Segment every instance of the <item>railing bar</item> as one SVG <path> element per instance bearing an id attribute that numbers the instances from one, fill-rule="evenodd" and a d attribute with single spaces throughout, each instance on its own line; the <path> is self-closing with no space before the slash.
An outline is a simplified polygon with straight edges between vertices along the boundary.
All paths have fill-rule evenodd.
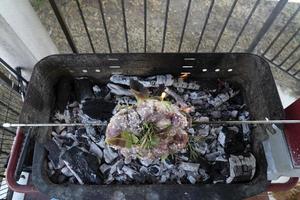
<path id="1" fill-rule="evenodd" d="M 162 44 L 162 48 L 161 52 L 163 53 L 164 52 L 165 40 L 166 32 L 167 28 L 168 18 L 169 6 L 170 0 L 167 0 L 166 5 L 165 17 L 164 24 L 163 37 Z"/>
<path id="2" fill-rule="evenodd" d="M 148 52 L 147 51 L 147 0 L 144 0 L 144 53 Z"/>
<path id="3" fill-rule="evenodd" d="M 74 42 L 70 32 L 62 16 L 60 11 L 57 6 L 55 2 L 55 0 L 49 0 L 49 2 L 60 25 L 70 47 L 73 53 L 78 53 L 78 51 L 76 46 Z"/>
<path id="4" fill-rule="evenodd" d="M 192 0 L 189 0 L 188 3 L 185 17 L 182 31 L 179 45 L 178 50 L 179 53 L 181 50 L 181 48 L 184 36 L 185 31 L 188 18 L 190 9 L 191 1 Z"/>
<path id="5" fill-rule="evenodd" d="M 90 43 L 90 45 L 92 49 L 93 53 L 95 53 L 94 45 L 93 44 L 88 28 L 84 17 L 83 12 L 81 8 L 80 4 L 78 0 L 75 0 L 77 5 L 78 10 L 81 17 L 82 21 L 84 25 L 85 30 L 89 41 Z"/>
<path id="6" fill-rule="evenodd" d="M 105 16 L 104 15 L 104 11 L 103 7 L 102 2 L 101 0 L 98 0 L 99 7 L 101 16 L 104 29 L 107 41 L 108 49 L 109 47 L 109 52 L 112 53 L 112 50 L 109 36 L 108 31 L 106 24 Z"/>
<path id="7" fill-rule="evenodd" d="M 235 40 L 235 41 L 232 46 L 230 50 L 230 52 L 232 52 L 238 41 L 244 30 L 248 24 L 250 19 L 251 19 L 252 16 L 260 2 L 260 0 L 257 0 L 255 4 L 249 14 L 245 21 L 245 22 L 242 27 Z"/>
<path id="8" fill-rule="evenodd" d="M 300 56 L 290 67 L 286 69 L 288 71 L 292 69 L 300 60 Z"/>
<path id="9" fill-rule="evenodd" d="M 281 35 L 285 30 L 287 27 L 295 17 L 298 13 L 300 9 L 300 5 L 295 12 L 293 14 L 288 20 L 287 22 L 282 28 L 279 32 L 274 38 L 271 42 L 269 46 L 267 48 L 263 53 L 262 55 L 265 55 L 270 49 L 276 41 Z"/>
<path id="10" fill-rule="evenodd" d="M 200 45 L 205 31 L 207 25 L 212 9 L 214 5 L 215 0 L 211 0 L 211 3 L 205 19 L 205 20 L 201 33 L 199 37 L 199 39 L 195 52 L 198 52 L 199 48 Z"/>
<path id="11" fill-rule="evenodd" d="M 295 76 L 295 78 L 298 79 L 300 79 L 296 77 L 296 76 L 299 72 L 300 74 L 300 70 L 297 71 L 293 74 L 291 75 Z"/>
<path id="12" fill-rule="evenodd" d="M 14 136 L 15 136 L 16 133 L 15 132 L 8 129 L 4 127 L 0 127 L 0 129 L 4 129 L 2 130 L 6 131 Z M 5 134 L 3 131 L 2 134 Z M 12 140 L 13 140 L 13 139 L 12 138 Z"/>
<path id="13" fill-rule="evenodd" d="M 297 29 L 297 30 L 290 38 L 282 47 L 275 55 L 271 60 L 272 61 L 274 61 L 281 53 L 285 48 L 296 36 L 300 31 L 300 28 Z"/>
<path id="14" fill-rule="evenodd" d="M 294 50 L 278 65 L 281 65 L 285 63 L 300 47 L 300 44 L 298 44 Z"/>
<path id="15" fill-rule="evenodd" d="M 238 0 L 235 0 L 230 9 L 229 14 L 228 14 L 226 19 L 220 32 L 218 36 L 217 40 L 213 49 L 213 51 L 214 53 L 216 49 L 222 36 L 224 31 L 231 16 Z"/>
<path id="16" fill-rule="evenodd" d="M 14 114 L 18 115 L 21 113 L 15 110 L 11 107 L 8 107 L 9 110 L 11 110 L 11 112 L 16 113 Z M 0 104 L 5 107 L 7 107 L 7 106 L 4 102 L 0 100 Z"/>
<path id="17" fill-rule="evenodd" d="M 126 16 L 125 11 L 125 7 L 124 0 L 121 0 L 122 10 L 123 19 L 124 31 L 125 35 L 126 49 L 127 53 L 129 53 L 128 37 L 127 28 Z"/>
<path id="18" fill-rule="evenodd" d="M 260 30 L 256 36 L 253 40 L 248 49 L 247 52 L 251 52 L 255 49 L 257 45 L 263 37 L 267 32 L 273 23 L 284 7 L 288 1 L 289 0 L 279 0 L 275 7 L 265 22 Z"/>
<path id="19" fill-rule="evenodd" d="M 6 62 L 1 58 L 0 59 L 0 63 L 2 64 L 10 71 L 15 75 L 21 79 L 27 84 L 29 83 L 24 77 L 19 75 L 17 71 L 13 68 Z"/>

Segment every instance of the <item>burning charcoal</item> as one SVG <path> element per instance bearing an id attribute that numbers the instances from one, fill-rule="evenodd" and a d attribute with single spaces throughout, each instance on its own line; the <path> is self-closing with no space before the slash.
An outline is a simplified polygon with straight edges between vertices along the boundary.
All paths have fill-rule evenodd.
<path id="1" fill-rule="evenodd" d="M 97 144 L 98 145 L 103 149 L 106 147 L 105 138 L 103 135 L 100 140 Z"/>
<path id="2" fill-rule="evenodd" d="M 52 140 L 48 140 L 45 145 L 45 147 L 48 152 L 48 158 L 52 164 L 54 168 L 54 169 L 58 169 L 60 168 L 64 165 L 62 161 L 60 159 L 61 150 L 57 144 Z"/>
<path id="3" fill-rule="evenodd" d="M 114 109 L 115 105 L 114 103 L 108 102 L 102 99 L 95 99 L 87 101 L 86 100 L 83 104 L 82 102 L 82 109 L 83 113 L 90 117 L 90 118 L 95 119 L 102 120 L 107 119 L 111 117 L 111 111 Z"/>
<path id="4" fill-rule="evenodd" d="M 108 83 L 107 86 L 109 88 L 111 93 L 121 96 L 133 96 L 133 93 L 128 89 L 126 89 L 118 85 L 110 83 Z"/>
<path id="5" fill-rule="evenodd" d="M 197 83 L 193 81 L 194 82 L 189 82 L 189 83 L 184 81 L 184 80 L 180 78 L 176 80 L 174 80 L 173 86 L 177 88 L 181 88 L 194 90 L 198 90 L 200 87 Z"/>
<path id="6" fill-rule="evenodd" d="M 96 155 L 98 159 L 101 160 L 103 155 L 102 151 L 95 143 L 91 142 L 90 144 L 90 148 L 89 151 L 95 155 L 95 157 Z"/>
<path id="7" fill-rule="evenodd" d="M 66 166 L 61 169 L 61 173 L 66 176 L 69 177 L 73 176 L 73 174 L 67 166 Z"/>
<path id="8" fill-rule="evenodd" d="M 126 157 L 125 156 L 124 163 L 126 164 L 130 164 L 132 161 L 132 157 L 130 156 Z"/>
<path id="9" fill-rule="evenodd" d="M 94 85 L 92 88 L 93 91 L 96 97 L 100 97 L 101 95 L 101 90 L 99 86 L 98 85 Z"/>
<path id="10" fill-rule="evenodd" d="M 209 122 L 209 117 L 200 116 L 202 117 L 198 117 L 193 120 L 196 122 Z"/>
<path id="11" fill-rule="evenodd" d="M 90 183 L 97 184 L 101 183 L 98 175 L 98 170 L 99 166 L 98 159 L 93 155 L 82 151 L 77 147 L 72 147 L 72 148 L 66 151 L 61 157 L 61 158 L 65 163 L 66 165 L 70 170 L 76 178 L 80 184 L 85 184 Z"/>
<path id="12" fill-rule="evenodd" d="M 251 153 L 247 156 L 246 156 L 238 155 L 240 156 L 230 155 L 229 159 L 230 175 L 226 180 L 227 183 L 235 182 L 250 181 L 253 177 L 255 173 L 256 165 L 256 160 L 254 156 Z"/>
<path id="13" fill-rule="evenodd" d="M 83 77 L 85 78 L 79 78 L 75 79 L 74 84 L 76 95 L 78 102 L 82 102 L 88 100 L 94 99 L 95 98 L 94 93 L 92 88 L 93 88 L 91 81 L 87 78 Z"/>
<path id="14" fill-rule="evenodd" d="M 196 163 L 181 162 L 178 167 L 178 168 L 186 171 L 197 172 L 199 168 L 200 164 Z"/>
<path id="15" fill-rule="evenodd" d="M 63 76 L 58 82 L 56 86 L 56 101 L 55 103 L 56 107 L 60 113 L 63 113 L 66 106 L 69 100 L 72 88 L 72 81 L 73 81 L 71 77 L 67 76 Z"/>
<path id="16" fill-rule="evenodd" d="M 118 157 L 118 153 L 114 152 L 110 147 L 107 147 L 105 148 L 103 154 L 104 152 L 104 158 L 105 162 L 109 164 L 110 163 Z"/>
<path id="17" fill-rule="evenodd" d="M 158 75 L 142 79 L 138 77 L 134 76 L 115 75 L 111 76 L 110 81 L 114 83 L 130 86 L 130 81 L 131 79 L 136 80 L 140 82 L 145 86 L 143 87 L 158 87 L 161 85 L 170 86 L 172 85 L 174 80 L 173 79 L 172 75 L 169 74 L 165 75 Z"/>
<path id="18" fill-rule="evenodd" d="M 106 164 L 107 163 L 105 163 L 101 165 L 100 168 L 101 173 L 104 174 L 110 170 L 111 166 Z"/>
<path id="19" fill-rule="evenodd" d="M 125 165 L 124 165 L 122 169 L 122 170 L 126 175 L 132 179 L 134 174 L 138 173 L 137 172 L 131 168 Z"/>

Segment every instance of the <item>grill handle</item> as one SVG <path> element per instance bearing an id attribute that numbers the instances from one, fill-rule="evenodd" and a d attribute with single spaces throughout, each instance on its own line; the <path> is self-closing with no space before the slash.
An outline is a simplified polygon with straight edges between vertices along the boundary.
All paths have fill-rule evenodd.
<path id="1" fill-rule="evenodd" d="M 18 128 L 16 132 L 16 136 L 13 143 L 11 150 L 10 157 L 6 173 L 6 179 L 8 187 L 15 192 L 24 193 L 33 193 L 38 192 L 34 186 L 32 185 L 21 185 L 16 182 L 15 178 L 15 174 L 16 168 L 20 154 L 24 138 L 24 134 L 20 127 Z"/>

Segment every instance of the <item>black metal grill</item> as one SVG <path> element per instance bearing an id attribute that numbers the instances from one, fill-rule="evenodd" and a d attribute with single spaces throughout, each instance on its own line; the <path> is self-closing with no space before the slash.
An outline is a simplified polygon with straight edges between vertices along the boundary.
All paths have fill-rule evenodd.
<path id="1" fill-rule="evenodd" d="M 280 42 L 278 39 L 286 34 L 288 26 L 298 26 L 300 25 L 293 22 L 300 10 L 300 6 L 291 14 L 285 24 L 278 28 L 276 28 L 277 33 L 274 38 L 269 38 L 270 42 L 266 48 L 257 50 L 260 42 L 265 40 L 265 37 L 273 26 L 276 25 L 275 21 L 282 12 L 288 3 L 288 0 L 279 0 L 263 23 L 263 24 L 251 40 L 248 47 L 243 49 L 243 52 L 253 52 L 259 54 L 268 60 L 272 65 L 285 72 L 295 79 L 300 80 L 300 59 L 295 57 L 300 48 L 300 44 L 287 54 L 283 59 L 278 61 L 278 56 L 283 56 L 283 52 L 287 50 L 289 44 L 299 36 L 300 26 L 285 43 L 280 43 L 281 47 L 277 51 L 270 56 L 268 54 L 273 47 L 275 43 Z M 54 0 L 49 0 L 50 4 L 61 27 L 69 45 L 73 53 L 80 53 L 73 39 L 73 37 L 56 1 Z M 253 3 L 248 15 L 244 20 L 243 24 L 237 34 L 232 45 L 228 43 L 228 52 L 234 52 L 242 36 L 248 33 L 245 32 L 247 26 L 250 26 L 250 22 L 258 8 L 260 8 L 263 1 L 259 0 L 253 1 Z M 233 20 L 232 16 L 237 6 L 238 0 L 233 0 L 228 13 L 222 24 L 219 28 L 215 43 L 211 51 L 212 52 L 218 52 L 218 47 L 230 20 Z M 102 21 L 109 53 L 114 53 L 114 50 L 111 45 L 111 42 L 114 38 L 109 34 L 106 14 L 111 14 L 109 10 L 104 9 L 102 0 L 97 0 Z M 209 5 L 208 10 L 203 10 L 206 14 L 205 20 L 201 30 L 195 50 L 192 52 L 199 52 L 199 48 L 202 42 L 206 39 L 204 34 L 205 34 L 213 9 L 218 2 L 214 0 L 211 0 Z M 177 52 L 182 52 L 182 45 L 186 32 L 186 25 L 192 21 L 189 21 L 191 6 L 195 2 L 192 0 L 188 0 L 186 3 L 186 9 L 183 18 L 183 22 Z M 169 23 L 174 23 L 169 20 L 170 6 L 173 2 L 169 0 L 166 0 L 166 6 L 163 12 L 165 13 L 163 31 L 162 29 L 161 53 L 165 53 L 166 35 Z M 82 6 L 79 0 L 76 0 L 76 4 L 86 33 L 92 52 L 96 53 L 94 42 L 91 36 L 89 28 L 87 24 L 86 13 L 83 12 Z M 122 18 L 119 19 L 123 24 L 126 52 L 132 52 L 129 47 L 128 32 L 128 17 L 125 11 L 125 4 L 128 1 L 120 0 Z M 147 0 L 141 0 L 143 3 L 143 35 L 144 39 L 143 50 L 145 52 L 150 52 L 147 48 Z"/>

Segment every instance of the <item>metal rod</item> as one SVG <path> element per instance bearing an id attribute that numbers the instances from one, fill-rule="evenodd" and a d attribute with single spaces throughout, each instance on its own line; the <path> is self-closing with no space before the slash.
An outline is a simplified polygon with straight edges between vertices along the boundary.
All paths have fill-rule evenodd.
<path id="1" fill-rule="evenodd" d="M 297 63 L 300 62 L 300 56 L 290 67 L 286 69 L 287 71 L 291 70 L 294 66 L 296 66 Z"/>
<path id="2" fill-rule="evenodd" d="M 296 16 L 300 10 L 300 5 L 297 9 L 288 20 L 286 23 L 274 38 L 271 42 L 267 48 L 263 53 L 262 55 L 264 56 L 270 49 L 277 40 L 285 30 L 287 27 Z"/>
<path id="3" fill-rule="evenodd" d="M 230 18 L 237 3 L 237 0 L 235 0 L 231 7 L 227 17 L 218 36 L 217 40 L 213 49 L 212 52 L 215 52 L 218 46 L 220 40 L 222 36 L 227 25 Z"/>
<path id="4" fill-rule="evenodd" d="M 84 27 L 85 30 L 89 41 L 90 45 L 92 49 L 93 53 L 95 53 L 95 49 L 90 35 L 86 22 L 84 17 L 83 12 L 81 8 L 80 4 L 78 0 L 76 0 L 77 7 L 83 23 Z"/>
<path id="5" fill-rule="evenodd" d="M 106 22 L 103 9 L 102 1 L 100 0 L 98 0 L 99 7 L 101 15 L 103 25 L 107 41 L 108 49 L 109 47 L 109 52 L 112 53 L 112 50 L 110 41 L 108 32 L 106 24 Z"/>
<path id="6" fill-rule="evenodd" d="M 251 120 L 247 121 L 209 121 L 193 122 L 193 124 L 300 124 L 300 120 Z M 96 122 L 94 123 L 47 123 L 34 123 L 30 124 L 20 123 L 3 123 L 2 126 L 5 127 L 45 127 L 72 126 L 84 126 L 88 125 L 93 126 L 103 126 L 107 124 L 105 123 L 100 123 Z"/>
<path id="7" fill-rule="evenodd" d="M 201 33 L 199 37 L 199 39 L 195 52 L 197 53 L 199 49 L 199 47 L 201 43 L 206 27 L 211 13 L 212 9 L 214 5 L 215 0 L 212 0 L 208 11 L 206 17 Z"/>
<path id="8" fill-rule="evenodd" d="M 256 9 L 260 2 L 260 0 L 257 0 L 255 4 L 249 14 L 245 21 L 245 22 L 242 27 L 235 40 L 235 41 L 232 46 L 230 50 L 230 52 L 232 52 L 238 41 L 244 30 L 249 22 L 249 21 L 251 18 Z"/>
<path id="9" fill-rule="evenodd" d="M 124 0 L 121 0 L 122 10 L 123 19 L 124 31 L 125 35 L 126 49 L 127 53 L 129 53 L 128 37 L 127 29 L 127 25 L 126 18 L 125 9 Z"/>
<path id="10" fill-rule="evenodd" d="M 251 52 L 255 49 L 257 45 L 267 32 L 272 25 L 275 20 L 282 10 L 288 1 L 289 0 L 280 0 L 278 2 L 273 10 L 265 22 L 260 30 L 256 36 L 253 40 L 248 49 L 247 52 Z"/>
<path id="11" fill-rule="evenodd" d="M 185 17 L 182 31 L 179 45 L 178 50 L 179 53 L 181 50 L 181 48 L 184 36 L 185 31 L 188 18 L 190 9 L 191 1 L 192 0 L 189 0 L 188 3 Z"/>
<path id="12" fill-rule="evenodd" d="M 192 123 L 197 125 L 198 124 L 300 124 L 300 120 L 251 120 L 247 121 L 210 121 L 192 122 Z"/>
<path id="13" fill-rule="evenodd" d="M 296 31 L 282 47 L 271 60 L 272 61 L 274 61 L 281 53 L 285 48 L 296 36 L 300 31 L 300 29 L 299 27 Z"/>
<path id="14" fill-rule="evenodd" d="M 291 52 L 290 53 L 279 65 L 281 66 L 282 65 L 296 52 L 300 47 L 300 44 L 298 44 L 295 49 Z"/>
<path id="15" fill-rule="evenodd" d="M 148 52 L 147 51 L 147 0 L 144 0 L 144 53 Z"/>
<path id="16" fill-rule="evenodd" d="M 78 53 L 78 51 L 73 39 L 69 30 L 64 19 L 63 18 L 60 11 L 57 6 L 55 0 L 49 0 L 49 2 L 59 23 L 70 47 L 73 53 Z"/>
<path id="17" fill-rule="evenodd" d="M 21 81 L 24 81 L 27 85 L 29 83 L 24 77 L 19 75 L 15 69 L 13 68 L 6 62 L 1 58 L 0 59 L 0 63 L 1 63 L 10 71 L 15 75 L 21 79 L 23 80 Z"/>
<path id="18" fill-rule="evenodd" d="M 165 17 L 164 25 L 163 36 L 162 44 L 162 48 L 161 52 L 163 53 L 164 52 L 165 42 L 166 33 L 168 20 L 168 16 L 169 8 L 170 0 L 167 0 L 166 6 Z"/>

